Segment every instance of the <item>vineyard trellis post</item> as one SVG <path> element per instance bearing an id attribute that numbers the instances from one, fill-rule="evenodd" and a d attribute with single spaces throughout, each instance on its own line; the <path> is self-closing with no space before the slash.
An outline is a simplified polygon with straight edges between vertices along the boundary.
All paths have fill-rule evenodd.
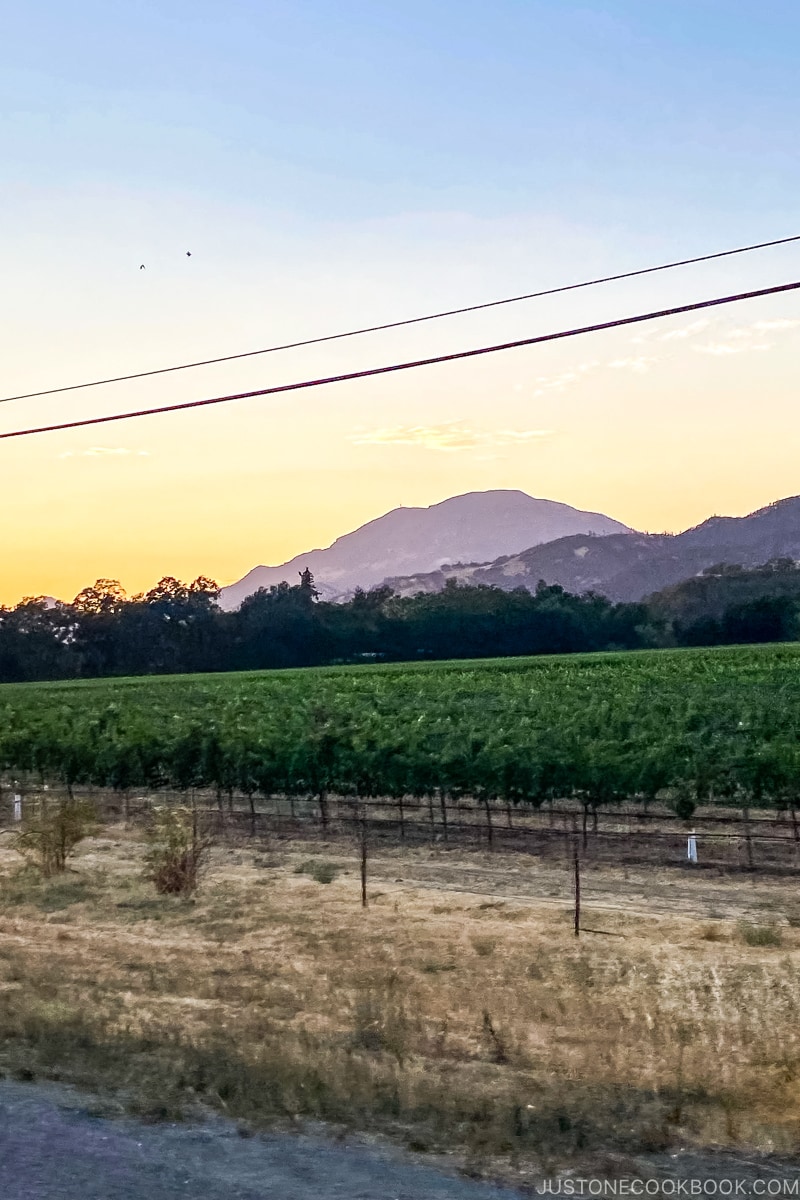
<path id="1" fill-rule="evenodd" d="M 360 864 L 361 886 L 361 904 L 362 908 L 366 908 L 368 904 L 367 887 L 368 849 L 367 820 L 365 808 L 362 806 L 360 821 Z"/>
<path id="2" fill-rule="evenodd" d="M 492 823 L 490 802 L 488 796 L 484 796 L 484 804 L 486 816 L 487 836 L 488 846 L 489 850 L 493 850 L 494 846 L 493 827 Z"/>
<path id="3" fill-rule="evenodd" d="M 448 843 L 448 831 L 447 810 L 447 806 L 445 794 L 443 790 L 439 790 L 440 807 L 442 816 L 443 836 L 444 843 Z"/>
<path id="4" fill-rule="evenodd" d="M 574 908 L 574 914 L 573 925 L 575 938 L 580 936 L 581 898 L 580 856 L 576 822 L 573 817 L 573 837 L 572 841 L 573 859 Z"/>
<path id="5" fill-rule="evenodd" d="M 745 841 L 747 864 L 749 870 L 753 870 L 754 866 L 753 849 L 749 807 L 743 807 L 743 819 L 745 835 Z"/>

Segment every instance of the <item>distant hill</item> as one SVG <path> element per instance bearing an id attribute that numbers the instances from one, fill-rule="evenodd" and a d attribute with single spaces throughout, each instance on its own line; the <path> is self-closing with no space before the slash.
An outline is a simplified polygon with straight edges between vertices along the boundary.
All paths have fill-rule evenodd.
<path id="1" fill-rule="evenodd" d="M 534 591 L 540 580 L 561 586 L 571 592 L 597 591 L 616 601 L 634 601 L 698 575 L 710 567 L 724 563 L 754 568 L 779 557 L 800 561 L 800 496 L 783 499 L 742 518 L 714 517 L 678 535 L 620 532 L 598 537 L 571 535 L 481 564 L 442 567 L 434 572 L 392 577 L 386 580 L 400 595 L 439 590 L 450 577 L 465 583 L 493 585 L 508 590 L 521 586 Z"/>
<path id="2" fill-rule="evenodd" d="M 731 606 L 744 605 L 767 598 L 786 598 L 800 603 L 800 567 L 792 559 L 780 558 L 755 568 L 722 565 L 710 567 L 700 575 L 664 589 L 648 597 L 648 604 L 655 614 L 687 625 L 700 620 L 719 620 Z"/>
<path id="3" fill-rule="evenodd" d="M 323 598 L 347 595 L 357 587 L 368 588 L 382 583 L 387 576 L 435 572 L 444 563 L 483 563 L 571 535 L 587 536 L 626 533 L 628 527 L 602 514 L 582 511 L 565 504 L 532 497 L 517 489 L 465 493 L 426 508 L 398 508 L 337 539 L 330 547 L 301 554 L 278 566 L 258 566 L 237 582 L 222 589 L 219 603 L 224 610 L 236 609 L 252 592 L 285 581 L 296 585 L 300 571 L 310 569 Z"/>

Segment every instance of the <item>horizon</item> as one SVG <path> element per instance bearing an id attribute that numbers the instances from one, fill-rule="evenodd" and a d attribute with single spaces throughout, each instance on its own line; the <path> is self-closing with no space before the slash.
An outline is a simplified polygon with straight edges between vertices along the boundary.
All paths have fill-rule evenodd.
<path id="1" fill-rule="evenodd" d="M 755 16 L 713 0 L 647 7 L 630 0 L 585 3 L 503 0 L 494 6 L 344 3 L 233 0 L 223 14 L 209 2 L 71 7 L 47 0 L 37 9 L 11 12 L 0 52 L 3 248 L 3 397 L 391 321 L 794 234 L 800 166 L 793 148 L 800 107 L 792 49 L 800 36 L 800 10 L 784 1 Z M 509 487 L 608 515 L 636 529 L 683 530 L 718 512 L 738 517 L 799 490 L 794 450 L 798 429 L 793 367 L 800 344 L 799 299 L 790 293 L 724 309 L 426 369 L 413 379 L 389 376 L 199 410 L 4 442 L 0 452 L 6 516 L 0 536 L 0 604 L 28 595 L 72 595 L 98 577 L 116 578 L 133 594 L 167 574 L 236 581 L 259 563 L 281 563 L 399 507 L 427 507 L 455 494 Z M 800 278 L 800 244 L 337 343 L 82 391 L 0 404 L 3 430 L 256 388 L 523 337 Z"/>

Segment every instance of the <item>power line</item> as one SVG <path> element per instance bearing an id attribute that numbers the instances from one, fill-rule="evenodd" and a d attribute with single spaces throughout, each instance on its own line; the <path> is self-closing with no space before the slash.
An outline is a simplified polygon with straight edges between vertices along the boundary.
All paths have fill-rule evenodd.
<path id="1" fill-rule="evenodd" d="M 0 440 L 77 428 L 215 405 L 233 401 L 283 393 L 382 375 L 509 350 L 611 329 L 729 304 L 788 292 L 800 289 L 800 280 L 763 289 L 716 298 L 543 335 L 421 359 L 250 391 L 156 407 L 0 433 Z"/>
<path id="2" fill-rule="evenodd" d="M 418 324 L 452 316 L 491 309 L 533 299 L 545 297 L 655 273 L 800 241 L 799 234 L 783 238 L 657 265 L 530 293 L 362 328 L 276 345 L 261 349 L 178 364 L 160 368 L 4 397 L 0 398 L 0 403 L 36 398 L 149 377 L 280 352 Z"/>

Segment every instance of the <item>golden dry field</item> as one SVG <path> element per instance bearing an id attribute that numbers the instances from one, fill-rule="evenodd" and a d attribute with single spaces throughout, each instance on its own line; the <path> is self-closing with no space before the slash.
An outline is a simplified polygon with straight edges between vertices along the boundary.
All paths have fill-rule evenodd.
<path id="1" fill-rule="evenodd" d="M 82 844 L 67 873 L 44 881 L 0 840 L 0 1070 L 20 1078 L 59 1078 L 102 1091 L 109 1103 L 159 1120 L 210 1105 L 251 1127 L 321 1118 L 339 1129 L 385 1134 L 420 1152 L 452 1154 L 465 1169 L 522 1181 L 568 1161 L 615 1164 L 677 1145 L 796 1152 L 800 1147 L 800 899 L 795 881 L 650 868 L 587 867 L 583 878 L 584 933 L 573 936 L 569 864 L 523 856 L 436 849 L 383 850 L 370 861 L 369 907 L 361 909 L 357 854 L 341 844 L 291 842 L 215 848 L 200 888 L 192 901 L 158 896 L 143 876 L 141 834 L 115 825 Z"/>

